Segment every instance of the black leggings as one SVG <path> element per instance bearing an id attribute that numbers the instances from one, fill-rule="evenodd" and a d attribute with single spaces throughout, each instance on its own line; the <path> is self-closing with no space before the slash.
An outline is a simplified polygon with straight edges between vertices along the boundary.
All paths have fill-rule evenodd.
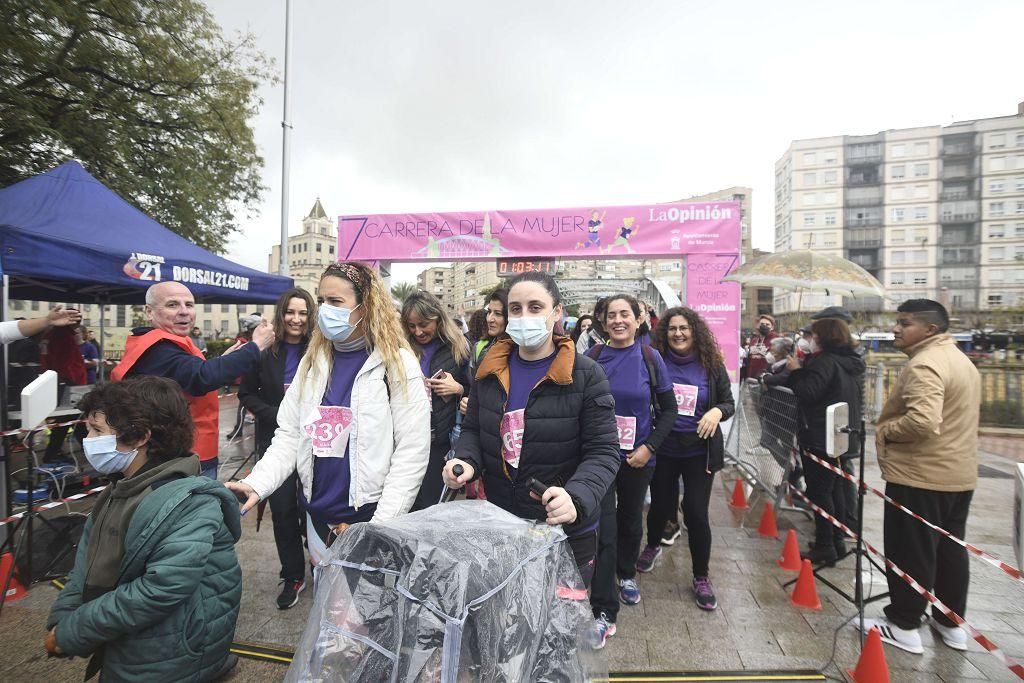
<path id="1" fill-rule="evenodd" d="M 807 457 L 802 455 L 807 498 L 816 505 L 842 523 L 847 523 L 846 510 L 847 489 L 842 478 L 835 473 Z M 815 515 L 815 547 L 828 548 L 845 539 L 845 533 L 821 515 Z M 810 451 L 823 460 L 834 465 L 839 465 L 838 459 L 828 457 L 823 451 Z"/>
<path id="2" fill-rule="evenodd" d="M 692 561 L 692 570 L 695 577 L 708 575 L 712 539 L 708 511 L 715 474 L 706 472 L 707 459 L 702 455 L 679 458 L 664 456 L 657 459 L 651 487 L 652 501 L 647 520 L 647 547 L 659 546 L 667 521 L 677 519 L 677 509 L 679 497 L 679 478 L 683 479 L 683 513 Z"/>

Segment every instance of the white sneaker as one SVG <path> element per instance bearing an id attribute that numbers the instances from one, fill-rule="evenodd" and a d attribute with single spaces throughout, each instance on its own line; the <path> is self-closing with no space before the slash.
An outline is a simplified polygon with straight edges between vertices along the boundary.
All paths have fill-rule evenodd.
<path id="1" fill-rule="evenodd" d="M 879 618 L 869 618 L 864 620 L 864 631 L 868 632 L 874 627 L 878 628 L 882 641 L 913 654 L 922 654 L 924 650 L 919 629 L 906 630 L 891 624 L 885 617 Z M 859 631 L 860 625 L 859 620 L 855 620 L 854 625 Z"/>
<path id="2" fill-rule="evenodd" d="M 949 627 L 941 624 L 932 617 L 929 622 L 932 628 L 939 634 L 946 645 L 955 650 L 966 651 L 968 634 L 961 627 L 957 626 Z"/>

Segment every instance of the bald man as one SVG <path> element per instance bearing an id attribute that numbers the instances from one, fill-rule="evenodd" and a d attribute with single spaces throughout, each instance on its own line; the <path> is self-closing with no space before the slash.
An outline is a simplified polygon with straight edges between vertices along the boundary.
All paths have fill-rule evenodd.
<path id="1" fill-rule="evenodd" d="M 236 344 L 219 357 L 207 360 L 191 339 L 190 334 L 195 322 L 195 300 L 188 288 L 178 282 L 162 282 L 147 289 L 145 313 L 152 326 L 135 328 L 126 343 L 125 356 L 110 375 L 115 382 L 132 375 L 149 375 L 171 378 L 181 386 L 189 402 L 195 428 L 193 449 L 200 457 L 202 474 L 216 480 L 219 449 L 219 406 L 216 392 L 220 387 L 253 370 L 258 366 L 261 351 L 269 347 L 274 341 L 273 327 L 265 320 L 254 330 L 251 342 Z"/>

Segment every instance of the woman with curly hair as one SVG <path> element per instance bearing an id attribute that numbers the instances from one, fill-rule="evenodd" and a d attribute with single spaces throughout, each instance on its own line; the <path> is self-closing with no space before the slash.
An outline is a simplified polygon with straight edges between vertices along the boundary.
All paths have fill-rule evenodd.
<path id="1" fill-rule="evenodd" d="M 337 262 L 327 267 L 320 279 L 317 325 L 277 414 L 278 427 L 266 452 L 246 478 L 226 485 L 244 500 L 243 513 L 271 494 L 297 472 L 307 516 L 307 535 L 311 555 L 318 563 L 329 544 L 352 523 L 394 518 L 410 511 L 427 467 L 430 441 L 430 411 L 420 364 L 409 348 L 389 294 L 379 274 L 360 262 Z"/>
<path id="2" fill-rule="evenodd" d="M 724 443 L 720 422 L 731 418 L 735 411 L 729 378 L 721 352 L 708 326 L 697 312 L 687 307 L 675 307 L 666 311 L 655 330 L 654 345 L 664 356 L 678 406 L 678 415 L 672 431 L 659 450 L 651 489 L 652 501 L 647 521 L 647 546 L 641 554 L 637 567 L 640 572 L 651 572 L 662 552 L 661 545 L 671 545 L 679 536 L 679 526 L 674 522 L 679 496 L 679 478 L 683 480 L 683 513 L 692 561 L 694 595 L 699 608 L 714 610 L 718 606 L 708 574 L 712 538 L 708 514 L 708 509 L 715 473 L 723 467 Z"/>

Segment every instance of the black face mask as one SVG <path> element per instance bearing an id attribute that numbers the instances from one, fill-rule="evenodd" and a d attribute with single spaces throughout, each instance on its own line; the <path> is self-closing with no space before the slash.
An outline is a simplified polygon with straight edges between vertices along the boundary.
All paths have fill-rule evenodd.
<path id="1" fill-rule="evenodd" d="M 758 329 L 762 336 L 767 336 L 771 331 L 771 330 L 770 326 L 766 325 L 760 325 Z"/>

